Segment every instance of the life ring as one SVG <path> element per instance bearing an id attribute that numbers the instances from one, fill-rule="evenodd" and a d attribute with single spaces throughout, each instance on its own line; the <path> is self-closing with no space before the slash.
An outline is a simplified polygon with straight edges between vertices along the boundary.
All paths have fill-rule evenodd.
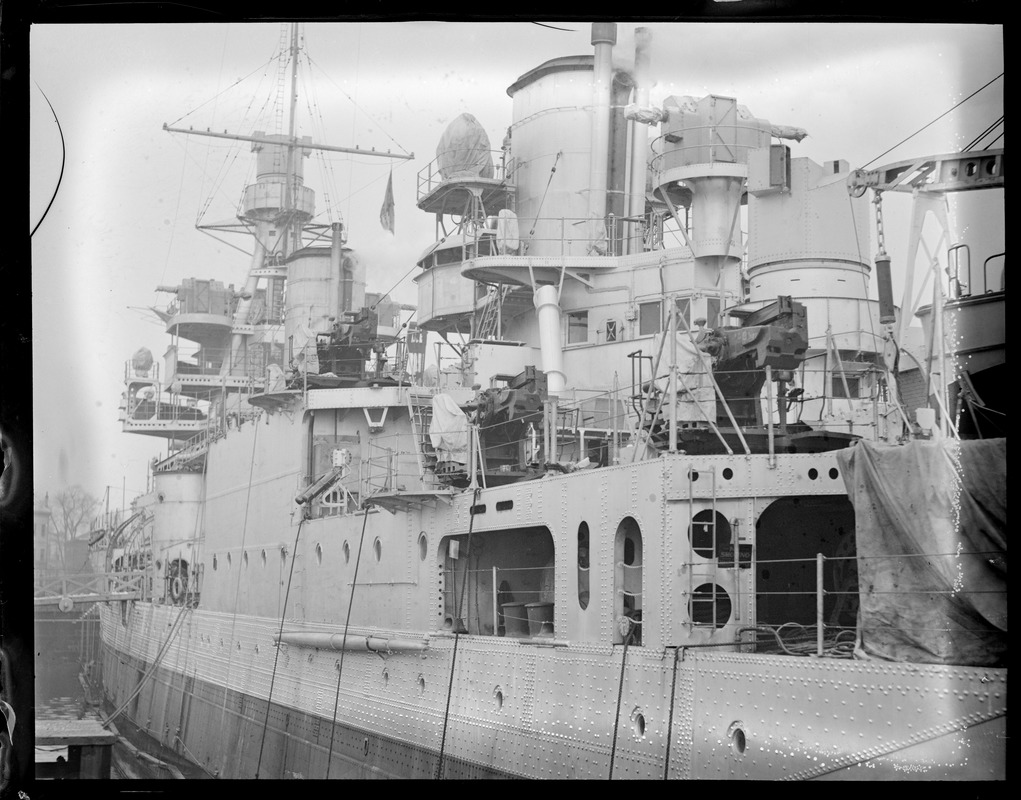
<path id="1" fill-rule="evenodd" d="M 176 603 L 182 599 L 184 592 L 184 585 L 181 576 L 175 576 L 171 583 L 171 592 L 170 590 L 171 599 Z"/>

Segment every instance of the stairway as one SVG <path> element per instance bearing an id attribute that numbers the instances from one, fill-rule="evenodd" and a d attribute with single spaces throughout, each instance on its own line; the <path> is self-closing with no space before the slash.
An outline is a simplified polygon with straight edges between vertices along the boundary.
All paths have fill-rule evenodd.
<path id="1" fill-rule="evenodd" d="M 420 468 L 420 478 L 425 481 L 427 473 L 434 472 L 437 459 L 429 434 L 429 429 L 432 418 L 432 404 L 433 394 L 429 392 L 420 392 L 410 388 L 407 395 L 409 416 Z"/>

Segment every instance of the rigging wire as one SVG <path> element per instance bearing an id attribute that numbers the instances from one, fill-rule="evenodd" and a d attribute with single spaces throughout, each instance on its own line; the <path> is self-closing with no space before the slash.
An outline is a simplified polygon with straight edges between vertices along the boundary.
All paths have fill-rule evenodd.
<path id="1" fill-rule="evenodd" d="M 300 73 L 305 101 L 314 137 L 322 141 L 326 141 L 326 123 L 322 113 L 322 107 L 318 100 L 315 82 L 308 79 L 312 69 L 309 63 L 309 69 Z M 327 159 L 323 150 L 317 149 L 313 153 L 322 173 L 324 186 L 322 194 L 325 210 L 325 219 L 334 220 L 341 218 L 339 209 L 334 213 L 333 194 L 340 194 L 336 190 L 337 184 L 332 162 Z M 310 62 L 306 51 L 303 53 L 306 63 Z"/>
<path id="2" fill-rule="evenodd" d="M 327 760 L 327 769 L 326 778 L 329 779 L 336 728 L 336 723 L 339 704 L 339 696 L 344 658 L 347 648 L 347 639 L 349 632 L 355 589 L 357 585 L 357 577 L 369 513 L 368 507 L 364 512 L 363 523 L 352 581 L 344 630 L 344 645 L 341 651 L 340 658 L 337 663 L 338 674 L 333 715 L 331 729 L 331 737 Z"/>
<path id="3" fill-rule="evenodd" d="M 986 145 L 986 149 L 990 148 L 998 141 L 1004 136 L 1004 132 L 1002 132 L 998 135 Z"/>
<path id="4" fill-rule="evenodd" d="M 339 85 L 333 80 L 325 70 L 321 69 L 317 63 L 313 62 L 310 56 L 306 52 L 306 58 L 311 66 L 314 64 L 322 73 L 325 78 L 342 94 L 349 100 L 354 107 L 368 118 L 375 126 L 379 128 L 383 135 L 391 141 L 405 155 L 411 155 L 367 110 L 363 108 Z M 360 40 L 359 45 L 358 53 L 360 57 Z"/>
<path id="5" fill-rule="evenodd" d="M 166 256 L 164 265 L 159 284 L 162 285 L 171 259 L 176 229 L 176 224 L 170 225 L 170 238 L 166 250 Z M 179 184 L 173 219 L 176 221 L 180 218 L 180 209 L 184 183 L 186 162 L 182 162 Z M 184 148 L 186 156 L 187 154 L 187 140 L 186 138 Z"/>
<path id="6" fill-rule="evenodd" d="M 238 578 L 236 584 L 230 634 L 231 646 L 229 650 L 224 686 L 223 702 L 221 712 L 220 728 L 223 729 L 229 688 L 229 678 L 234 649 L 233 645 L 237 618 L 241 576 L 242 571 L 240 563 L 238 569 Z M 250 465 L 245 510 L 242 527 L 241 550 L 243 553 L 247 534 L 247 525 L 253 482 L 256 449 L 259 427 L 257 417 L 255 423 L 256 427 L 253 436 L 253 444 L 250 459 Z"/>
<path id="7" fill-rule="evenodd" d="M 284 645 L 280 640 L 285 622 L 287 606 L 297 554 L 298 543 L 302 527 L 306 519 L 304 513 L 299 522 L 295 538 L 283 606 L 281 612 L 280 627 L 278 633 L 275 657 L 267 699 L 267 706 L 261 738 L 259 754 L 254 778 L 258 779 L 259 775 L 267 731 L 273 691 L 277 670 L 280 651 Z"/>
<path id="8" fill-rule="evenodd" d="M 545 200 L 553 178 L 556 172 L 556 166 L 562 154 L 562 150 L 556 154 L 553 165 L 551 169 L 549 177 L 541 199 L 536 211 L 536 216 L 529 232 L 529 236 L 533 235 Z"/>
<path id="9" fill-rule="evenodd" d="M 227 202 L 236 208 L 238 204 L 234 198 L 228 196 L 222 187 L 226 174 L 240 156 L 240 149 L 233 145 L 228 146 L 233 152 L 232 157 L 222 163 L 217 174 L 213 179 L 213 186 L 204 202 L 199 205 L 199 209 L 196 215 L 196 226 L 199 226 L 214 198 L 217 194 L 221 194 Z M 203 176 L 208 175 L 208 168 L 202 164 L 184 148 L 185 158 L 191 160 L 193 164 L 197 166 Z M 215 146 L 210 143 L 210 147 Z M 209 148 L 205 151 L 208 153 Z"/>
<path id="10" fill-rule="evenodd" d="M 673 663 L 669 713 L 668 718 L 668 723 L 665 758 L 663 779 L 667 781 L 669 777 L 670 755 L 670 751 L 674 713 L 677 671 L 680 649 L 680 647 L 675 647 Z"/>
<path id="11" fill-rule="evenodd" d="M 140 691 L 144 685 L 155 673 L 170 644 L 180 630 L 180 623 L 186 611 L 190 610 L 190 606 L 182 606 L 167 636 L 153 660 L 152 664 L 139 681 L 135 688 L 117 709 L 101 722 L 102 727 L 106 727 L 114 719 L 121 714 Z"/>
<path id="12" fill-rule="evenodd" d="M 375 305 L 370 306 L 370 310 L 375 310 L 384 299 L 391 295 L 392 292 L 411 275 L 414 270 L 418 268 L 418 264 L 416 263 L 386 292 L 380 295 L 379 299 Z"/>
<path id="13" fill-rule="evenodd" d="M 864 169 L 923 131 L 945 116 L 982 91 L 1004 75 L 1002 72 L 979 88 L 918 130 L 911 134 L 900 142 L 882 153 L 863 165 L 860 169 Z"/>
<path id="14" fill-rule="evenodd" d="M 265 62 L 261 64 L 244 77 L 238 79 L 232 84 L 223 90 L 192 109 L 187 111 L 168 125 L 175 125 L 190 115 L 217 99 L 222 95 L 249 78 L 257 72 L 266 68 L 274 61 L 280 58 L 279 54 L 274 54 Z"/>
<path id="15" fill-rule="evenodd" d="M 857 227 L 857 222 L 854 210 L 853 198 L 848 194 L 848 200 L 854 236 L 859 263 L 863 261 L 864 257 L 861 251 L 859 235 Z M 873 316 L 870 312 L 867 316 L 869 328 L 869 332 L 873 338 L 873 342 L 880 338 L 876 332 L 874 326 L 874 320 Z M 861 270 L 860 275 L 863 286 L 863 296 L 868 298 L 868 282 L 866 270 Z M 825 367 L 823 378 L 825 379 Z M 837 368 L 841 367 L 838 363 Z"/>
<path id="16" fill-rule="evenodd" d="M 968 152 L 975 148 L 978 143 L 986 136 L 992 132 L 997 126 L 1004 122 L 1004 116 L 1002 115 L 990 125 L 969 144 L 963 148 L 963 152 Z"/>
<path id="17" fill-rule="evenodd" d="M 441 741 L 441 746 L 437 766 L 436 780 L 440 780 L 442 776 L 444 760 L 445 745 L 449 716 L 450 705 L 460 632 L 461 623 L 462 605 L 464 594 L 464 584 L 462 584 L 462 589 L 457 611 L 457 615 L 454 620 L 454 634 L 455 638 L 448 683 L 448 686 Z M 476 504 L 481 490 L 476 486 L 469 508 L 469 524 L 465 556 L 466 568 L 469 556 L 475 515 L 471 510 Z M 464 583 L 467 582 L 467 570 L 464 577 Z M 454 590 L 456 591 L 456 578 Z"/>
<path id="18" fill-rule="evenodd" d="M 204 186 L 204 179 L 208 172 L 208 167 L 210 158 L 212 151 L 212 147 L 206 147 L 204 151 L 204 156 L 201 174 L 203 181 L 199 188 L 200 189 L 199 198 L 200 202 L 197 204 L 197 208 L 202 209 L 201 197 Z M 227 34 L 225 33 L 221 55 L 220 67 L 217 82 L 217 86 L 221 84 L 223 77 L 223 70 L 227 49 Z M 212 121 L 217 120 L 218 103 L 214 103 L 212 114 Z M 216 182 L 212 181 L 213 188 L 207 201 L 207 207 L 209 202 L 212 198 L 213 191 L 215 191 Z M 196 224 L 200 223 L 202 216 L 202 211 L 196 217 Z M 223 169 L 224 165 L 221 162 L 220 169 Z M 212 100 L 216 100 L 219 96 L 215 96 Z M 182 181 L 183 179 L 183 166 L 182 168 Z M 164 272 L 167 270 L 165 265 Z"/>
<path id="19" fill-rule="evenodd" d="M 636 629 L 633 623 L 629 620 L 629 629 L 624 639 L 624 645 L 623 649 L 618 692 L 611 749 L 611 756 L 610 760 L 608 780 L 612 780 L 614 766 L 616 746 L 618 735 L 619 721 L 625 671 L 627 651 Z"/>

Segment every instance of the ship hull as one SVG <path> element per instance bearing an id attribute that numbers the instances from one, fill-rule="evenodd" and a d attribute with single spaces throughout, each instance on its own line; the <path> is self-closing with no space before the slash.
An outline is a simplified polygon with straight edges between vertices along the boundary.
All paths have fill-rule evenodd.
<path id="1" fill-rule="evenodd" d="M 339 693 L 337 683 L 340 651 L 271 644 L 278 630 L 273 621 L 149 603 L 109 603 L 102 608 L 105 689 L 109 701 L 141 729 L 212 774 L 225 778 L 571 778 L 704 779 L 1001 780 L 1005 778 L 1006 670 L 722 652 L 715 648 L 656 651 L 640 647 L 541 646 L 477 636 L 434 636 L 422 653 L 345 652 Z"/>

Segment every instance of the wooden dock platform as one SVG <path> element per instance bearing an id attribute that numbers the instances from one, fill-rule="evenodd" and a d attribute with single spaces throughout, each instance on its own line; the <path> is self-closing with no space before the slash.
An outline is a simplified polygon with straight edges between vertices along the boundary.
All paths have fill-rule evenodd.
<path id="1" fill-rule="evenodd" d="M 38 746 L 67 746 L 67 761 L 36 762 L 36 779 L 110 779 L 113 744 L 118 740 L 117 734 L 103 728 L 99 721 L 94 719 L 70 720 L 65 719 L 51 720 L 36 719 L 34 743 Z"/>

